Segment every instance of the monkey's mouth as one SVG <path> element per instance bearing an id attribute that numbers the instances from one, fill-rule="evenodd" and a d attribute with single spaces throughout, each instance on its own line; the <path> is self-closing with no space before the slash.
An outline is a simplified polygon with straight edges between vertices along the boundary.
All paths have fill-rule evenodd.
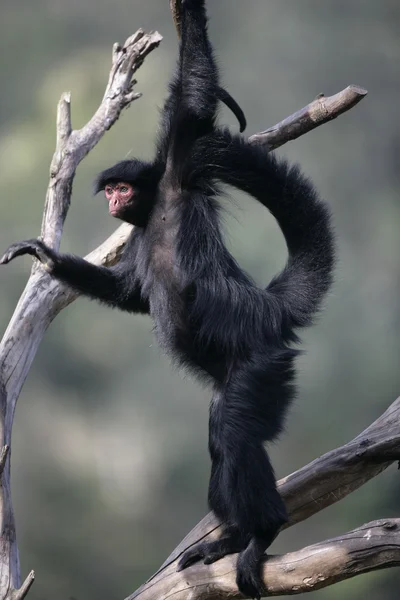
<path id="1" fill-rule="evenodd" d="M 112 216 L 116 216 L 124 212 L 132 203 L 131 201 L 122 199 L 120 198 L 112 198 L 109 202 L 109 212 Z"/>

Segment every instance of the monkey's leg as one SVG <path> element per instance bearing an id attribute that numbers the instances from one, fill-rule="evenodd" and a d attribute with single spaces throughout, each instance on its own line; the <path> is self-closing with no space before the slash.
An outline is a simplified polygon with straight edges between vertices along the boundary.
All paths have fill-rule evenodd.
<path id="1" fill-rule="evenodd" d="M 210 406 L 209 425 L 209 450 L 212 463 L 208 497 L 209 506 L 221 523 L 229 523 L 229 507 L 221 483 L 224 470 L 220 436 L 221 434 L 218 413 L 220 403 L 224 401 L 223 391 L 217 388 L 214 392 Z M 178 570 L 184 569 L 202 559 L 205 564 L 210 564 L 222 558 L 226 555 L 240 552 L 246 548 L 250 540 L 250 536 L 244 536 L 235 525 L 225 525 L 223 533 L 220 539 L 209 542 L 203 542 L 196 544 L 185 552 L 179 561 Z"/>
<path id="2" fill-rule="evenodd" d="M 220 472 L 214 481 L 218 489 L 215 497 L 222 500 L 221 504 L 223 512 L 227 512 L 226 522 L 237 525 L 238 530 L 247 535 L 246 548 L 241 548 L 237 566 L 237 582 L 240 592 L 252 598 L 259 598 L 266 594 L 262 576 L 262 566 L 266 551 L 287 519 L 285 506 L 277 490 L 273 469 L 263 443 L 274 439 L 281 429 L 284 415 L 293 393 L 291 382 L 293 375 L 293 362 L 295 354 L 290 349 L 269 347 L 265 354 L 255 354 L 232 368 L 231 374 L 218 401 L 213 403 L 210 424 L 211 438 L 213 442 L 213 451 L 219 458 Z"/>

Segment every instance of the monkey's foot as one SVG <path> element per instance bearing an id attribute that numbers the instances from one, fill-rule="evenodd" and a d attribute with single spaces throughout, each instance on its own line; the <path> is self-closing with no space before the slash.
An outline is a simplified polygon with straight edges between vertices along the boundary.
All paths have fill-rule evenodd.
<path id="1" fill-rule="evenodd" d="M 237 572 L 236 581 L 239 591 L 246 596 L 257 600 L 268 595 L 262 578 L 263 564 L 266 558 L 265 550 L 269 543 L 262 539 L 258 538 L 252 538 L 246 549 L 240 553 L 237 563 Z"/>
<path id="2" fill-rule="evenodd" d="M 188 549 L 181 558 L 178 564 L 177 570 L 181 571 L 202 560 L 206 565 L 211 564 L 229 554 L 234 554 L 240 552 L 246 548 L 248 541 L 238 534 L 230 534 L 232 535 L 225 536 L 218 540 L 210 542 L 201 542 Z"/>

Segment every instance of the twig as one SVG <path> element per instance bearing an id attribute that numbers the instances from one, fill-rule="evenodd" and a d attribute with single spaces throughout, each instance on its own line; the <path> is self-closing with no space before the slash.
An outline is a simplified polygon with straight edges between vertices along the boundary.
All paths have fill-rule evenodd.
<path id="1" fill-rule="evenodd" d="M 27 595 L 34 582 L 35 578 L 35 574 L 33 570 L 28 574 L 28 575 L 24 582 L 20 588 L 16 590 L 13 590 L 10 595 L 10 600 L 23 600 Z"/>

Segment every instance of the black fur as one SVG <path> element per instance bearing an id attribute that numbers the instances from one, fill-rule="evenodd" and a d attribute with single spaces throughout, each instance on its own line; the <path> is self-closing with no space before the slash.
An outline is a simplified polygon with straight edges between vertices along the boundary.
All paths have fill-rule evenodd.
<path id="1" fill-rule="evenodd" d="M 41 259 L 52 274 L 86 295 L 126 311 L 151 313 L 159 342 L 173 358 L 211 383 L 214 389 L 210 412 L 209 449 L 212 461 L 209 495 L 209 506 L 226 526 L 222 540 L 198 544 L 182 556 L 179 565 L 180 570 L 201 559 L 209 563 L 229 553 L 240 552 L 237 569 L 237 584 L 245 595 L 258 598 L 265 593 L 260 570 L 265 551 L 287 519 L 285 507 L 276 487 L 274 473 L 263 444 L 275 438 L 281 430 L 286 411 L 294 395 L 294 361 L 296 356 L 297 328 L 309 325 L 330 285 L 334 258 L 333 239 L 328 210 L 318 197 L 312 185 L 299 171 L 243 139 L 216 127 L 219 80 L 207 33 L 204 0 L 187 0 L 183 3 L 182 36 L 178 66 L 162 116 L 161 131 L 154 162 L 124 161 L 101 173 L 96 183 L 96 190 L 103 189 L 108 182 L 128 181 L 136 191 L 136 200 L 123 218 L 136 225 L 119 264 L 111 268 L 94 267 L 79 257 L 57 254 L 36 240 L 12 246 L 2 258 L 3 264 L 19 254 L 30 253 Z M 286 239 L 289 255 L 287 266 L 265 289 L 259 289 L 247 274 L 243 272 L 225 247 L 219 222 L 218 182 L 226 183 L 247 192 L 269 209 L 279 224 Z"/>

